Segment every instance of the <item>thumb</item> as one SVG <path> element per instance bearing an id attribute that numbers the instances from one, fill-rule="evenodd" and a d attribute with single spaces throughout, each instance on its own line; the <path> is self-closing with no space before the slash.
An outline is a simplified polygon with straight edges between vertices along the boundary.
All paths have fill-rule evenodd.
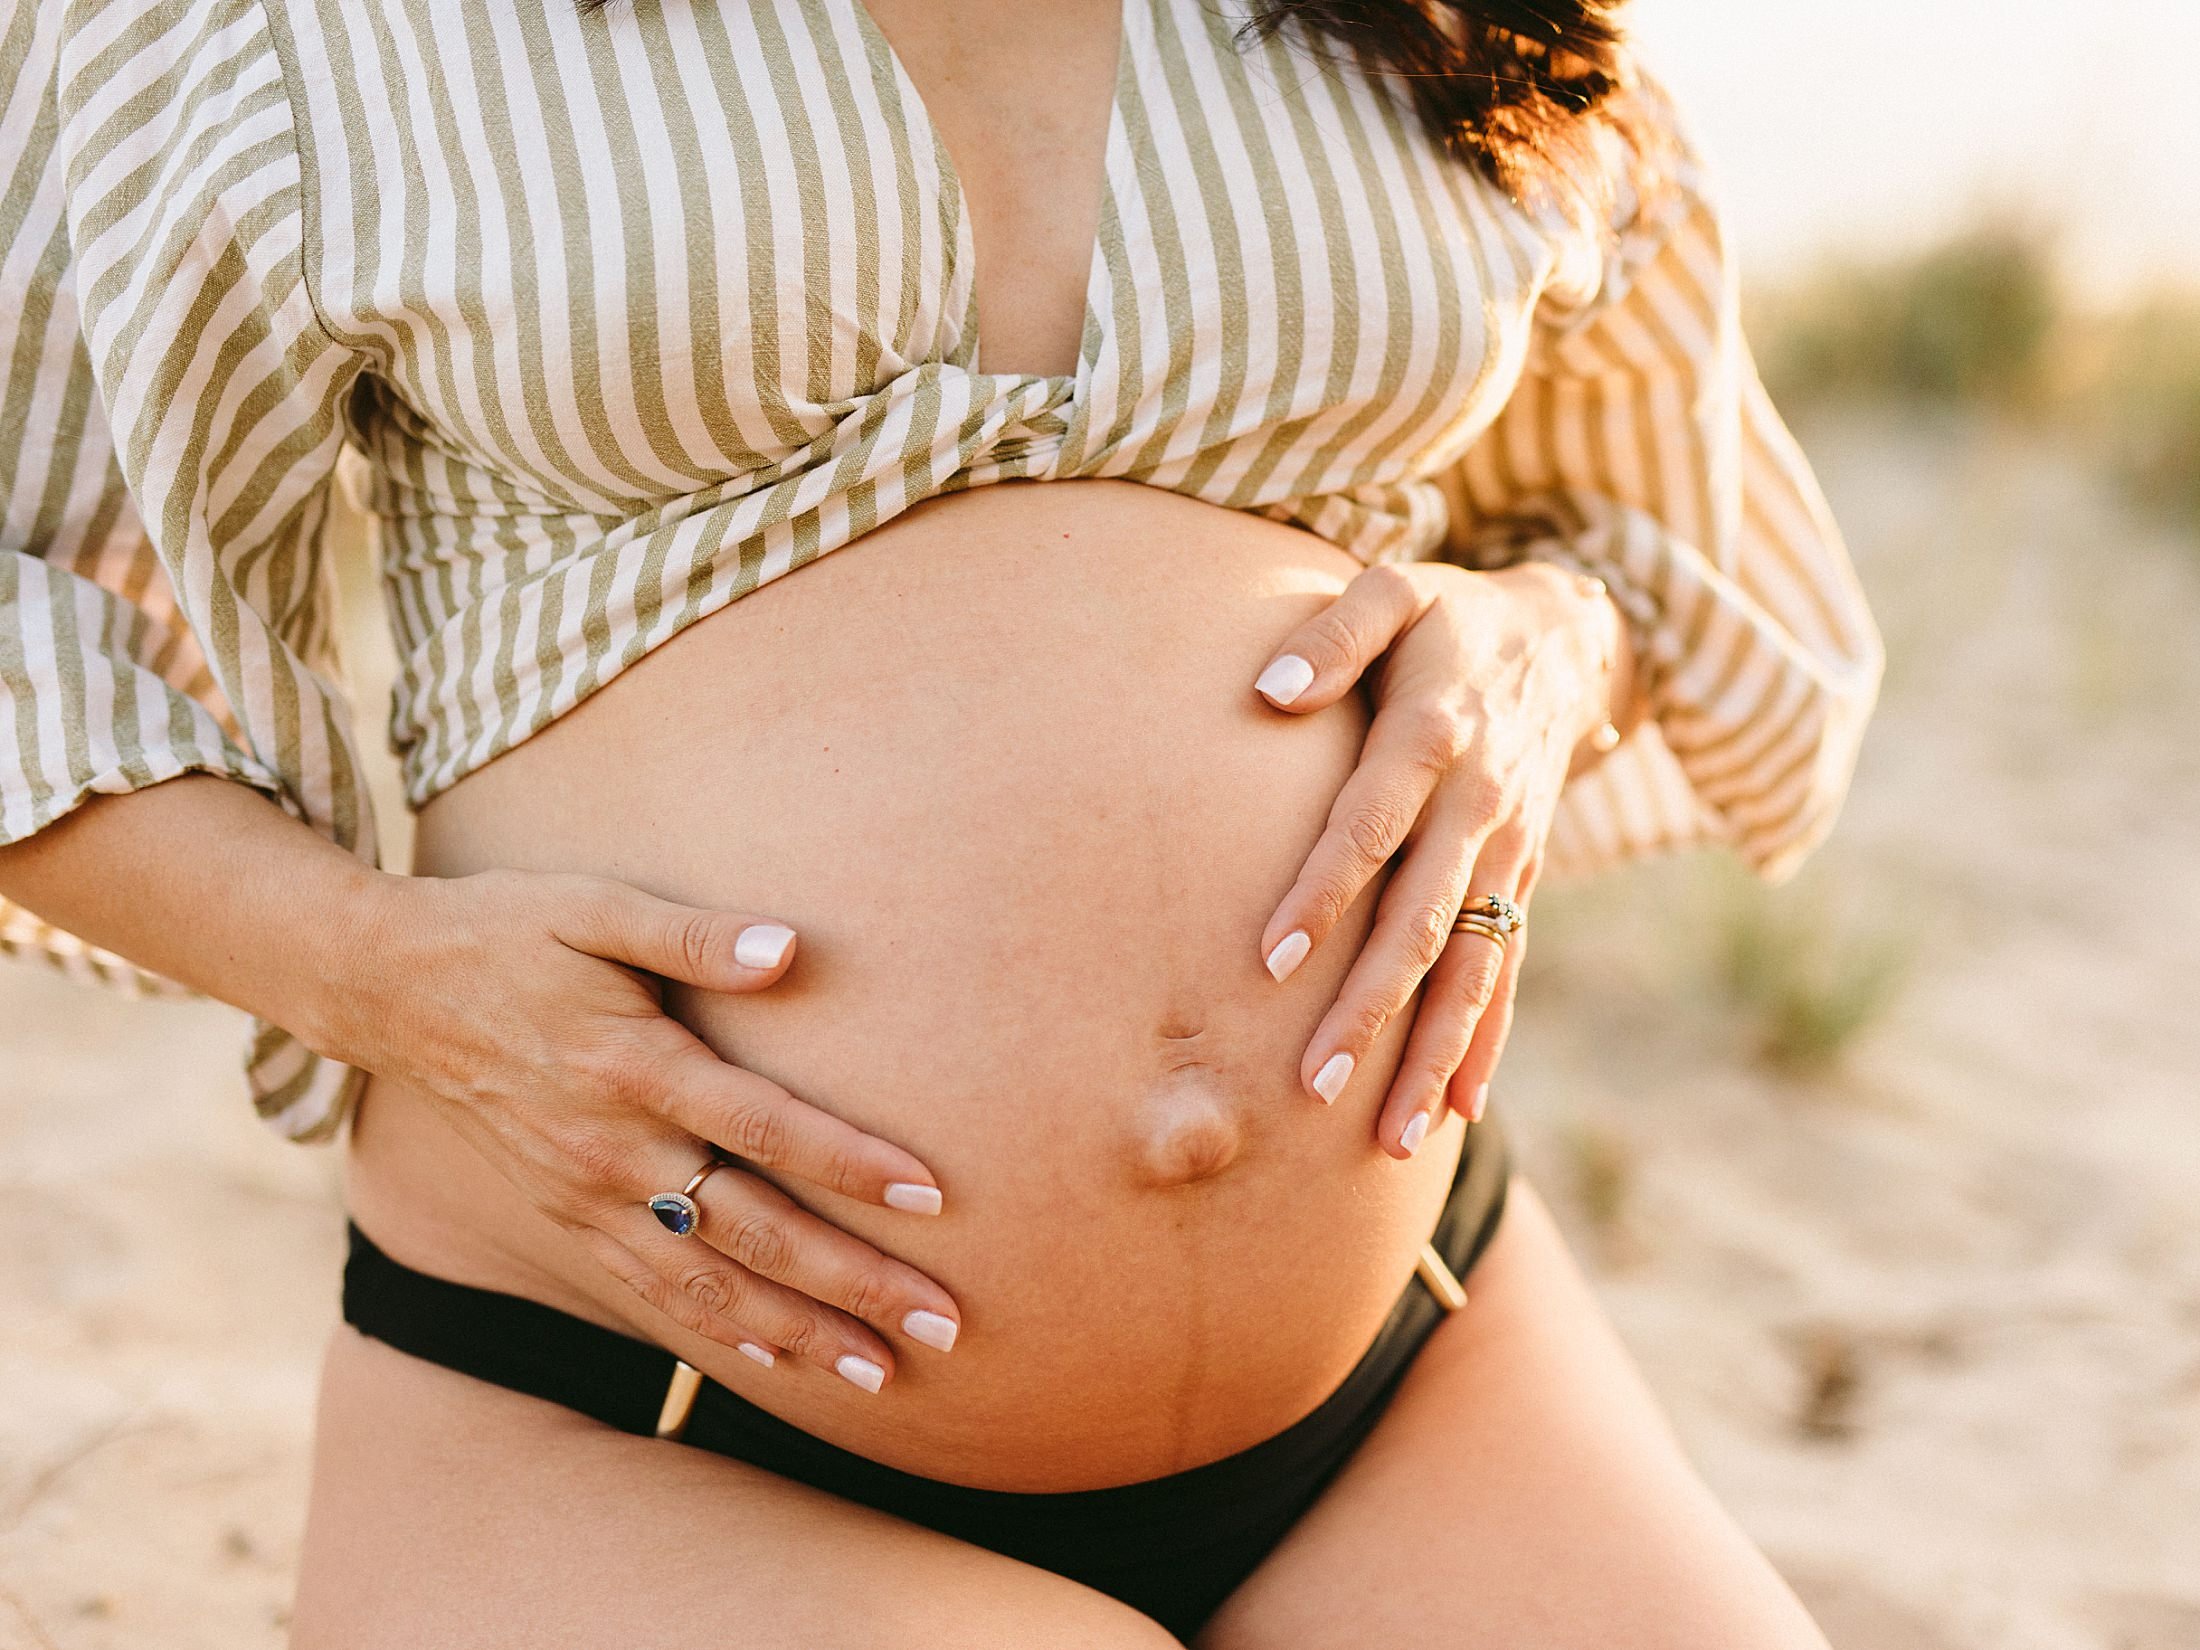
<path id="1" fill-rule="evenodd" d="M 619 881 L 588 879 L 557 926 L 559 938 L 576 949 L 690 985 L 720 992 L 753 992 L 776 982 L 791 964 L 796 946 L 795 931 L 781 922 L 748 914 L 697 908 L 657 898 Z"/>
<path id="2" fill-rule="evenodd" d="M 1276 708 L 1302 713 L 1323 709 L 1341 699 L 1427 608 L 1432 596 L 1406 567 L 1385 564 L 1358 574 L 1329 605 L 1300 626 L 1273 656 L 1253 685 Z"/>

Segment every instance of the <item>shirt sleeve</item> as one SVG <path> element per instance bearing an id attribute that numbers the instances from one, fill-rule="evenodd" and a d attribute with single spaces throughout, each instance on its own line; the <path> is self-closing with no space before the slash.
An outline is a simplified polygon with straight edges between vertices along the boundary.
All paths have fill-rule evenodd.
<path id="1" fill-rule="evenodd" d="M 321 550 L 347 392 L 359 365 L 321 326 L 303 282 L 301 168 L 285 83 L 257 0 L 24 0 L 32 13 L 27 69 L 0 107 L 0 304 L 18 326 L 0 360 L 0 844 L 28 838 L 98 794 L 124 794 L 194 771 L 252 785 L 344 847 L 372 860 L 375 839 L 333 659 L 333 590 Z M 358 1080 L 265 1024 L 256 1026 L 247 1064 L 256 1106 L 283 1131 L 304 1139 L 333 1130 Z M 161 984 L 26 913 L 0 904 L 0 950 L 42 955 L 74 973 L 154 990 Z"/>
<path id="2" fill-rule="evenodd" d="M 1603 578 L 1631 628 L 1648 716 L 1609 759 L 1568 786 L 1550 842 L 1553 868 L 1589 871 L 1655 851 L 1711 840 L 1731 845 L 1763 877 L 1783 879 L 1825 835 L 1844 796 L 1881 673 L 1882 649 L 1839 533 L 1810 470 L 1763 389 L 1738 323 L 1734 260 L 1699 159 L 1676 134 L 1668 181 L 1624 202 L 1621 223 L 1574 292 L 1558 281 L 1538 308 L 1518 389 L 1445 483 L 1453 516 L 1447 557 L 1483 568 L 1535 556 Z"/>

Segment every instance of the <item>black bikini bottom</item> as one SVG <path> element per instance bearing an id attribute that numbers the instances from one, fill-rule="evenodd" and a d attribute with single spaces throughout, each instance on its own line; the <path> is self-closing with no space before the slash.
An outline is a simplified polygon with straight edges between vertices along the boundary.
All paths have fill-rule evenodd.
<path id="1" fill-rule="evenodd" d="M 1067 1577 L 1109 1594 L 1188 1640 L 1278 1543 L 1372 1430 L 1419 1349 L 1445 1315 L 1429 1284 L 1418 1276 L 1407 1288 L 1362 1359 L 1334 1392 L 1306 1417 L 1259 1444 L 1213 1462 L 1160 1478 L 1091 1491 L 1018 1493 L 959 1486 L 886 1467 L 808 1434 L 710 1381 L 702 1383 L 681 1440 Z M 394 1262 L 353 1226 L 344 1280 L 344 1317 L 355 1329 L 410 1355 L 565 1406 L 632 1434 L 655 1433 L 676 1364 L 672 1354 L 538 1303 L 437 1279 Z M 1491 1122 L 1471 1127 L 1460 1170 L 1431 1241 L 1453 1275 L 1464 1278 L 1497 1228 L 1510 1176 L 1505 1142 Z"/>

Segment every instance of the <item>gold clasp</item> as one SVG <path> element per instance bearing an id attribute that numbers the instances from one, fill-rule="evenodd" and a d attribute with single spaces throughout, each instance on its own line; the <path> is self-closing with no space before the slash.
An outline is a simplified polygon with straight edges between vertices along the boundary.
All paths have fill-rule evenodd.
<path id="1" fill-rule="evenodd" d="M 683 1361 L 676 1360 L 654 1433 L 659 1439 L 678 1440 L 686 1429 L 703 1379 L 702 1372 Z"/>
<path id="2" fill-rule="evenodd" d="M 1432 1243 L 1423 1243 L 1416 1264 L 1417 1274 L 1440 1305 L 1448 1312 L 1455 1312 L 1468 1304 L 1467 1292 Z"/>

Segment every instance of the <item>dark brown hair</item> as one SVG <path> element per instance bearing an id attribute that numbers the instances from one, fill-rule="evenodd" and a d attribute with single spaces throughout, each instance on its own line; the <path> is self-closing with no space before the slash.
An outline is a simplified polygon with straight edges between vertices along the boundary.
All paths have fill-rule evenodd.
<path id="1" fill-rule="evenodd" d="M 1559 193 L 1577 204 L 1602 204 L 1610 197 L 1613 137 L 1639 160 L 1651 163 L 1655 144 L 1635 90 L 1625 35 L 1618 18 L 1627 0 L 1353 0 L 1256 0 L 1248 31 L 1262 39 L 1290 27 L 1350 58 L 1362 71 L 1398 82 L 1428 132 L 1520 200 Z"/>

